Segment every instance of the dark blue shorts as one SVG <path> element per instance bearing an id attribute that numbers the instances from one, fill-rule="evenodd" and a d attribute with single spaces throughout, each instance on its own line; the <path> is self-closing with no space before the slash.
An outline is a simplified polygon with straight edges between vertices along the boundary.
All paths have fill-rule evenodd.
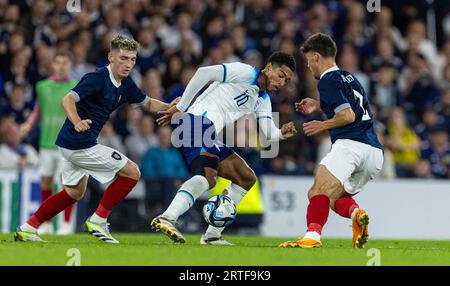
<path id="1" fill-rule="evenodd" d="M 179 123 L 174 131 L 176 135 L 174 139 L 182 150 L 184 156 L 189 166 L 201 153 L 210 153 L 218 156 L 220 161 L 225 159 L 235 152 L 228 146 L 217 141 L 215 128 L 212 122 L 207 117 L 194 115 L 188 113 L 184 113 L 181 118 Z"/>

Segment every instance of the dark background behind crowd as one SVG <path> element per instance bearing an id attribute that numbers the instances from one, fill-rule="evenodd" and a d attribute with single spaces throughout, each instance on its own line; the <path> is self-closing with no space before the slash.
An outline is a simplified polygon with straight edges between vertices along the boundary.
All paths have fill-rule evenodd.
<path id="1" fill-rule="evenodd" d="M 118 33 L 128 34 L 138 40 L 141 46 L 132 77 L 149 96 L 169 102 L 182 94 L 187 84 L 199 66 L 241 61 L 262 68 L 269 55 L 277 49 L 295 55 L 298 69 L 292 83 L 277 94 L 271 95 L 273 110 L 279 112 L 280 124 L 294 120 L 299 131 L 303 122 L 317 117 L 306 117 L 294 111 L 294 102 L 306 97 L 317 98 L 316 80 L 312 77 L 298 51 L 299 45 L 311 34 L 321 32 L 330 34 L 338 44 L 337 64 L 341 68 L 353 73 L 368 93 L 377 122 L 378 131 L 385 147 L 385 164 L 382 176 L 386 178 L 409 177 L 450 179 L 450 0 L 435 0 L 431 6 L 424 0 L 381 0 L 381 11 L 371 13 L 366 10 L 366 1 L 346 0 L 339 1 L 265 0 L 161 0 L 157 1 L 129 0 L 119 1 L 81 0 L 82 12 L 68 13 L 65 0 L 0 0 L 0 117 L 13 118 L 18 127 L 26 121 L 32 110 L 36 99 L 35 90 L 36 83 L 50 75 L 52 55 L 59 50 L 69 51 L 74 55 L 71 76 L 78 81 L 84 74 L 107 64 L 107 54 L 111 38 Z M 140 165 L 143 179 L 150 183 L 165 178 L 184 180 L 188 175 L 182 157 L 170 144 L 170 127 L 158 128 L 155 122 L 155 115 L 125 105 L 114 113 L 109 124 L 104 127 L 98 142 L 118 149 Z M 299 175 L 311 175 L 317 163 L 329 150 L 331 144 L 326 133 L 308 138 L 300 131 L 296 138 L 281 143 L 279 156 L 273 159 L 260 159 L 258 148 L 238 148 L 237 150 L 258 174 Z M 15 144 L 38 147 L 39 125 L 21 142 L 10 138 L 16 127 L 2 124 L 0 129 L 2 140 L 0 147 L 2 161 L 9 161 L 2 149 Z M 28 160 L 20 160 L 16 167 L 38 164 L 32 154 Z M 255 128 L 247 126 L 247 136 L 254 136 Z M 165 205 L 167 198 L 162 190 L 159 199 Z M 167 187 L 161 182 L 160 190 Z"/>

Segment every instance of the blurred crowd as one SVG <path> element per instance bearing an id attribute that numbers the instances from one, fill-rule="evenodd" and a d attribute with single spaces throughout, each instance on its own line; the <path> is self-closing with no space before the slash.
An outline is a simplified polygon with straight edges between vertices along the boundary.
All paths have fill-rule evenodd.
<path id="1" fill-rule="evenodd" d="M 86 73 L 108 64 L 107 54 L 111 38 L 118 33 L 132 35 L 141 45 L 132 77 L 149 96 L 168 102 L 181 95 L 197 67 L 239 61 L 261 68 L 272 51 L 279 50 L 295 55 L 298 69 L 290 85 L 271 97 L 274 111 L 279 112 L 280 124 L 294 121 L 300 133 L 294 138 L 281 143 L 278 158 L 262 159 L 257 148 L 236 148 L 237 152 L 245 158 L 258 174 L 310 175 L 331 144 L 326 133 L 307 138 L 301 131 L 303 122 L 322 117 L 307 117 L 295 112 L 293 103 L 307 97 L 317 98 L 316 80 L 312 77 L 298 51 L 299 45 L 311 34 L 321 32 L 329 33 L 338 43 L 337 65 L 341 68 L 353 73 L 368 93 L 376 119 L 379 134 L 385 147 L 385 164 L 382 177 L 450 178 L 450 5 L 444 0 L 435 0 L 432 7 L 424 0 L 381 1 L 381 12 L 368 13 L 365 1 L 347 0 L 314 1 L 310 0 L 188 0 L 121 0 L 81 0 L 81 12 L 69 13 L 66 8 L 67 0 L 0 0 L 0 108 L 1 124 L 0 167 L 7 168 L 37 165 L 39 125 L 25 139 L 20 136 L 20 125 L 24 123 L 32 111 L 36 98 L 35 83 L 50 76 L 52 55 L 57 50 L 69 51 L 73 54 L 72 78 L 78 80 Z M 156 116 L 130 106 L 123 106 L 112 115 L 109 123 L 103 128 L 99 141 L 124 153 L 140 165 L 144 179 L 167 177 L 186 178 L 188 173 L 180 153 L 170 145 L 171 127 L 158 128 L 155 122 Z M 427 21 L 427 10 L 434 10 L 436 35 L 430 39 Z M 247 136 L 254 136 L 257 128 L 247 125 Z"/>

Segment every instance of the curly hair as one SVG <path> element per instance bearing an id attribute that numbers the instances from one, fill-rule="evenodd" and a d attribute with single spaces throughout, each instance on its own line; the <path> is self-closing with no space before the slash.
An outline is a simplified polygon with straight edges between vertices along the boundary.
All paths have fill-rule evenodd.
<path id="1" fill-rule="evenodd" d="M 133 38 L 122 35 L 116 35 L 112 40 L 110 46 L 110 51 L 123 49 L 124 50 L 137 51 L 139 48 L 139 43 L 133 39 Z"/>

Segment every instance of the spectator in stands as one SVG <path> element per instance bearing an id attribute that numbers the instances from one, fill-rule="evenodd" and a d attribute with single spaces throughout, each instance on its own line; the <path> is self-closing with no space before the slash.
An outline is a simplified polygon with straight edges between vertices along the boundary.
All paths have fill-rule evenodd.
<path id="1" fill-rule="evenodd" d="M 416 125 L 415 130 L 416 134 L 418 134 L 418 135 L 422 141 L 422 147 L 423 149 L 424 143 L 429 143 L 430 137 L 430 131 L 434 129 L 436 127 L 441 125 L 445 122 L 444 121 L 443 117 L 439 115 L 437 111 L 436 111 L 432 108 L 427 108 L 423 114 L 422 118 L 420 123 Z"/>
<path id="2" fill-rule="evenodd" d="M 376 44 L 376 55 L 370 59 L 370 69 L 373 71 L 378 71 L 381 66 L 387 64 L 395 67 L 398 72 L 402 69 L 403 62 L 400 58 L 395 55 L 395 48 L 393 42 L 386 39 L 382 37 L 378 37 Z"/>
<path id="3" fill-rule="evenodd" d="M 124 146 L 120 137 L 115 132 L 110 121 L 106 122 L 102 129 L 98 138 L 98 143 L 112 148 L 115 149 L 124 154 L 126 154 L 126 150 Z"/>
<path id="4" fill-rule="evenodd" d="M 141 74 L 145 74 L 149 69 L 157 69 L 161 70 L 162 66 L 164 62 L 163 55 L 158 43 L 156 41 L 154 33 L 151 28 L 145 28 L 140 30 L 138 34 L 138 40 L 140 44 L 140 48 L 137 55 L 136 64 L 139 67 Z"/>
<path id="5" fill-rule="evenodd" d="M 365 91 L 369 91 L 370 84 L 370 80 L 368 75 L 360 70 L 359 66 L 359 57 L 357 52 L 353 45 L 349 44 L 345 44 L 340 48 L 340 53 L 338 59 L 338 63 L 341 69 L 345 70 L 353 74 L 361 84 Z"/>
<path id="6" fill-rule="evenodd" d="M 73 61 L 74 63 L 70 73 L 71 77 L 72 78 L 78 81 L 87 73 L 95 71 L 96 67 L 94 65 L 87 62 L 87 53 L 86 44 L 82 42 L 76 42 L 73 47 L 72 49 L 73 53 Z"/>
<path id="7" fill-rule="evenodd" d="M 414 168 L 414 176 L 421 179 L 431 179 L 433 178 L 433 174 L 431 172 L 431 168 L 430 161 L 429 161 L 425 159 L 420 159 L 416 164 Z"/>
<path id="8" fill-rule="evenodd" d="M 171 102 L 178 97 L 182 96 L 185 89 L 191 79 L 194 75 L 197 69 L 191 66 L 185 66 L 182 70 L 180 77 L 180 82 L 172 87 L 167 93 L 164 97 L 163 100 L 164 102 L 169 103 Z"/>
<path id="9" fill-rule="evenodd" d="M 412 129 L 407 124 L 404 112 L 401 108 L 397 107 L 391 110 L 388 123 L 387 134 L 385 141 L 385 146 L 391 150 L 396 164 L 396 172 L 399 177 L 408 177 L 412 175 L 413 168 L 419 159 L 420 157 L 420 142 L 418 137 Z"/>
<path id="10" fill-rule="evenodd" d="M 436 178 L 443 179 L 449 179 L 448 173 L 450 166 L 450 147 L 449 136 L 444 126 L 437 126 L 431 130 L 430 139 L 430 143 L 428 147 L 422 150 L 422 158 L 426 159 L 430 162 L 432 175 Z"/>
<path id="11" fill-rule="evenodd" d="M 399 77 L 399 86 L 401 94 L 408 105 L 404 105 L 408 112 L 415 117 L 413 123 L 417 123 L 417 118 L 420 118 L 425 108 L 437 102 L 439 98 L 439 93 L 435 85 L 435 83 L 428 65 L 425 58 L 422 54 L 411 51 L 408 55 L 407 65 L 403 70 Z"/>
<path id="12" fill-rule="evenodd" d="M 439 113 L 440 117 L 441 115 L 443 119 L 443 125 L 447 127 L 447 131 L 450 135 L 450 88 L 445 90 L 444 90 L 439 104 L 437 109 Z"/>
<path id="13" fill-rule="evenodd" d="M 125 143 L 127 153 L 131 159 L 135 162 L 141 162 L 143 156 L 148 149 L 158 147 L 158 139 L 154 132 L 154 119 L 148 115 L 144 115 L 141 119 L 139 123 L 138 129 L 134 131 L 126 138 Z"/>
<path id="14" fill-rule="evenodd" d="M 384 63 L 379 67 L 377 72 L 373 78 L 373 81 L 371 85 L 370 94 L 371 99 L 375 102 L 379 110 L 378 114 L 379 118 L 378 119 L 383 121 L 387 119 L 389 114 L 389 111 L 396 106 L 401 106 L 402 100 L 397 84 L 396 79 L 398 74 L 396 69 L 388 63 Z"/>
<path id="15" fill-rule="evenodd" d="M 39 161 L 37 152 L 31 145 L 22 143 L 20 137 L 18 124 L 14 120 L 10 118 L 3 118 L 0 123 L 0 132 L 2 140 L 2 144 L 0 144 L 0 158 L 2 158 L 0 161 L 0 168 L 6 169 L 10 169 L 30 167 L 37 167 L 38 161 Z"/>
<path id="16" fill-rule="evenodd" d="M 158 133 L 159 146 L 148 149 L 142 158 L 141 163 L 142 179 L 169 178 L 177 178 L 182 179 L 188 177 L 188 171 L 178 150 L 173 147 L 171 143 L 171 134 L 173 130 L 168 126 L 158 128 L 157 135 Z"/>
<path id="17" fill-rule="evenodd" d="M 165 94 L 165 90 L 162 85 L 162 81 L 160 72 L 158 70 L 154 69 L 148 69 L 145 74 L 142 84 L 143 91 L 151 97 L 162 101 Z"/>
<path id="18" fill-rule="evenodd" d="M 26 87 L 23 84 L 13 83 L 12 90 L 8 97 L 8 101 L 0 107 L 0 117 L 7 117 L 11 118 L 18 124 L 24 123 L 33 110 L 33 106 L 34 106 L 32 102 L 27 102 L 25 98 Z"/>

